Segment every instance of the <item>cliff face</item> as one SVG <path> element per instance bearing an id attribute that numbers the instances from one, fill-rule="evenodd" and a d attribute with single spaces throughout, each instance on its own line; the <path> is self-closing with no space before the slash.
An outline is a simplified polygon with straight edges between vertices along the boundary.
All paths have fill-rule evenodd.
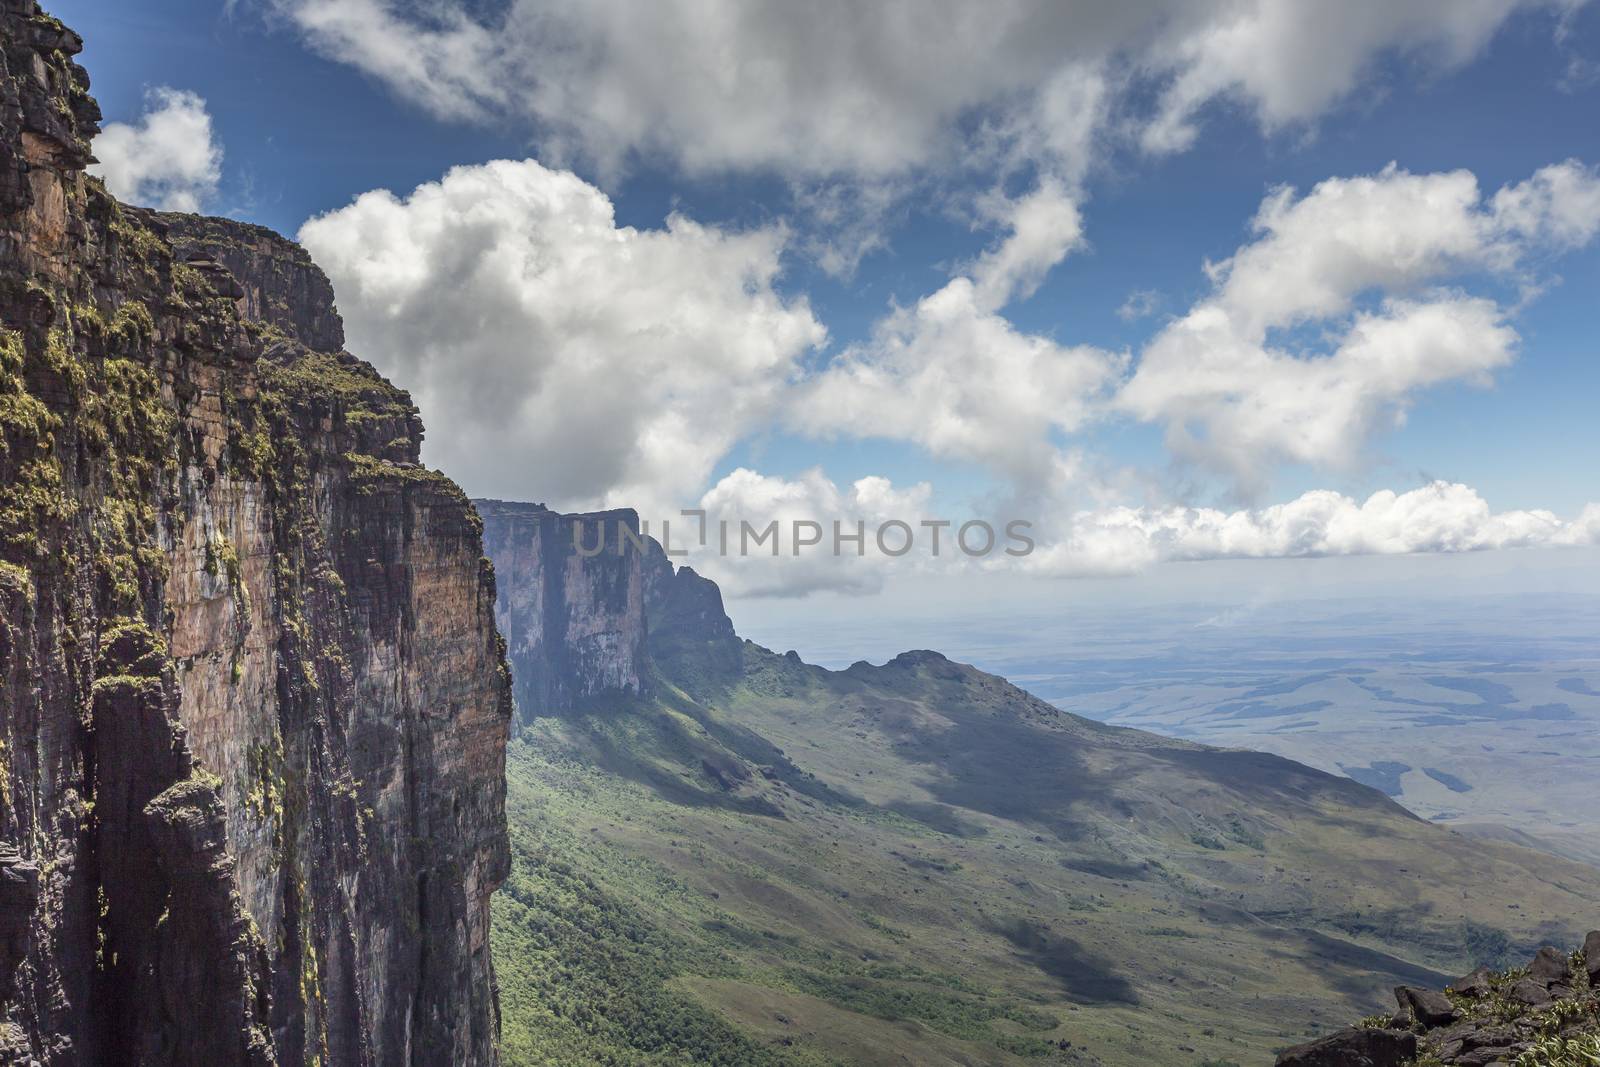
<path id="1" fill-rule="evenodd" d="M 646 680 L 645 645 L 646 556 L 633 541 L 618 535 L 619 524 L 637 533 L 639 520 L 631 510 L 565 516 L 537 504 L 482 500 L 474 502 L 483 521 L 485 551 L 494 562 L 500 593 L 495 616 L 513 668 L 515 701 L 520 719 L 570 710 L 578 700 L 606 691 L 641 693 Z M 605 543 L 595 555 L 584 555 L 575 538 L 582 536 L 587 549 Z"/>
<path id="2" fill-rule="evenodd" d="M 657 541 L 639 534 L 639 519 L 632 510 L 562 515 L 538 504 L 480 500 L 474 502 L 484 522 L 484 544 L 499 577 L 496 620 L 507 642 L 519 721 L 568 712 L 584 699 L 606 693 L 643 693 L 650 687 L 650 656 L 665 644 L 689 644 L 720 660 L 736 656 L 737 639 L 716 585 L 687 567 L 674 567 Z"/>
<path id="3" fill-rule="evenodd" d="M 305 250 L 265 228 L 229 220 L 164 212 L 156 217 L 165 226 L 176 257 L 212 274 L 225 290 L 232 282 L 238 287 L 226 294 L 237 298 L 244 318 L 274 326 L 316 351 L 337 352 L 344 347 L 343 324 L 335 308 L 331 283 Z M 213 263 L 225 268 L 225 273 L 208 266 Z"/>
<path id="4" fill-rule="evenodd" d="M 79 40 L 29 0 L 0 0 L 0 856 L 0 1062 L 155 1064 L 492 1064 L 498 1023 L 488 951 L 488 897 L 507 873 L 503 770 L 511 701 L 503 654 L 493 623 L 494 587 L 473 509 L 451 482 L 417 465 L 422 428 L 408 397 L 346 352 L 329 284 L 300 249 L 261 228 L 127 209 L 82 173 L 98 114 L 74 55 Z"/>

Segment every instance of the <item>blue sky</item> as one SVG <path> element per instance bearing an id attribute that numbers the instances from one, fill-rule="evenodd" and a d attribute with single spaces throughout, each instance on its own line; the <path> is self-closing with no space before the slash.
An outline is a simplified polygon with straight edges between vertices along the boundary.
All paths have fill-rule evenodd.
<path id="1" fill-rule="evenodd" d="M 940 26 L 864 51 L 859 69 L 821 29 L 809 54 L 793 26 L 747 14 L 707 27 L 601 16 L 555 1 L 426 5 L 406 0 L 144 0 L 58 0 L 51 9 L 86 37 L 85 63 L 108 121 L 130 127 L 106 170 L 134 200 L 166 196 L 146 118 L 175 89 L 206 116 L 221 168 L 171 179 L 202 208 L 298 233 L 309 218 L 336 213 L 303 236 L 332 274 L 356 352 L 417 393 L 430 429 L 429 456 L 476 494 L 532 497 L 567 506 L 631 503 L 660 514 L 698 503 L 726 514 L 1029 514 L 1063 547 L 1041 573 L 1128 573 L 1171 559 L 1590 543 L 1589 527 L 1529 528 L 1515 513 L 1545 508 L 1569 523 L 1600 497 L 1595 307 L 1600 257 L 1590 191 L 1600 159 L 1600 5 L 1490 4 L 1400 18 L 1380 4 L 1351 4 L 1336 27 L 1280 26 L 1248 5 L 1150 12 L 1148 25 L 1112 4 L 1081 27 L 1010 4 L 1021 30 L 939 79 L 918 81 L 919 47 L 939 64 Z M 1281 384 L 1252 396 L 1252 372 L 1239 369 L 1222 394 L 1186 406 L 1195 343 L 1180 328 L 1191 311 L 1230 299 L 1204 269 L 1265 238 L 1250 222 L 1278 186 L 1308 205 L 1318 183 L 1382 174 L 1389 163 L 1416 177 L 1470 170 L 1482 197 L 1461 217 L 1483 231 L 1470 251 L 1426 231 L 1442 263 L 1395 283 L 1385 264 L 1405 251 L 1368 252 L 1337 306 L 1273 325 L 1263 342 L 1287 381 L 1336 351 L 1360 316 L 1390 317 L 1384 301 L 1490 301 L 1517 342 L 1423 359 L 1456 361 L 1396 385 L 1388 368 L 1351 393 L 1330 381 L 1327 407 L 1356 396 L 1371 409 L 1313 433 L 1277 427 L 1308 416 Z M 1249 517 L 1322 489 L 1362 502 L 1376 490 L 1412 491 L 1437 480 L 1461 484 L 1507 520 L 1489 531 L 1458 495 L 1368 519 L 1374 530 L 1304 541 L 1262 518 L 1228 546 L 1169 510 L 1204 505 Z M 1021 207 L 1038 197 L 1077 216 L 1034 267 L 1003 274 L 1004 301 L 969 308 L 970 319 L 1035 352 L 1006 361 L 977 334 L 894 320 L 1024 236 Z M 618 226 L 658 235 L 674 212 L 709 232 L 654 241 L 593 277 L 591 208 L 608 198 Z M 1541 188 L 1540 223 L 1517 223 L 1490 205 L 1495 192 L 1570 159 L 1578 186 Z M 882 578 L 794 568 L 744 585 L 751 592 L 873 591 Z M 1076 516 L 1123 505 L 1144 510 L 1132 549 L 1122 516 L 1114 550 L 1079 534 Z M 467 229 L 480 202 L 525 244 L 490 238 L 468 250 L 439 236 Z M 429 275 L 428 289 L 396 297 L 394 270 L 419 276 L 466 255 L 481 286 Z M 406 198 L 457 166 L 483 181 L 441 194 L 443 221 Z M 1385 227 L 1342 214 L 1295 231 L 1302 243 Z M 1092 82 L 1098 104 L 1050 112 L 1046 102 L 1060 83 Z M 729 62 L 701 87 L 693 77 L 649 78 L 630 55 L 691 72 Z M 865 237 L 872 249 L 845 271 L 817 251 Z M 1057 60 L 1028 37 L 1105 40 Z M 1175 447 L 1167 431 L 1193 420 L 1216 447 Z M 963 399 L 1009 375 L 993 410 L 972 414 Z M 481 163 L 537 159 L 542 169 L 488 177 Z M 893 483 L 867 500 L 849 485 L 868 476 Z M 539 300 L 582 302 L 582 314 L 547 315 Z M 1077 137 L 1071 116 L 1097 108 L 1092 130 Z M 475 264 L 520 261 L 512 281 Z M 842 219 L 815 206 L 822 193 L 840 196 Z M 1133 294 L 1144 294 L 1147 315 L 1119 315 Z M 849 45 L 885 32 L 866 17 Z M 390 206 L 356 197 L 383 188 L 396 194 Z M 1077 376 L 1035 389 L 1029 374 Z M 1230 33 L 1261 53 L 1215 46 Z M 810 95 L 813 78 L 849 89 Z M 589 402 L 612 387 L 633 398 Z M 1303 255 L 1285 237 L 1281 263 Z"/>

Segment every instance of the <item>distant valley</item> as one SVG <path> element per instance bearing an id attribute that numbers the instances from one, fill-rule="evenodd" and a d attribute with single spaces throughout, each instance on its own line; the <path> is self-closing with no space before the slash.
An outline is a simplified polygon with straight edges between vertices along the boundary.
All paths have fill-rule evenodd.
<path id="1" fill-rule="evenodd" d="M 1263 4 L 1114 14 L 1066 4 L 908 13 L 895 5 L 625 5 L 277 0 L 264 4 L 78 4 L 111 90 L 102 112 L 75 31 L 30 0 L 0 0 L 0 1064 L 36 1067 L 1243 1067 L 1589 1067 L 1600 1062 L 1600 514 L 1580 437 L 1594 425 L 1568 359 L 1548 381 L 1577 415 L 1524 411 L 1573 467 L 1529 453 L 1576 518 L 1444 481 L 1353 497 L 1386 426 L 1435 388 L 1490 378 L 1552 326 L 1518 312 L 1558 279 L 1544 260 L 1600 240 L 1600 172 L 1564 147 L 1492 194 L 1468 168 L 1329 176 L 1301 191 L 1318 140 L 1346 164 L 1397 159 L 1256 91 L 1314 74 L 1293 96 L 1338 95 L 1437 43 L 1488 47 L 1484 8 L 1559 7 L 1563 43 L 1581 5 L 1441 5 L 1425 19 L 1376 9 L 1291 27 Z M 1152 186 L 1128 167 L 1217 125 L 1327 131 L 1269 162 L 1208 150 L 1261 206 L 1251 222 L 1218 178 Z M 668 555 L 628 509 L 577 515 L 468 493 L 541 494 L 573 506 L 628 499 L 702 521 L 696 558 L 746 600 Z M 719 514 L 743 530 L 772 510 L 829 518 L 834 559 L 752 584 L 732 568 L 783 566 L 822 541 L 822 521 L 770 519 L 770 556 L 711 548 Z M 1232 513 L 1189 505 L 1307 479 L 1318 467 L 1347 485 Z M 1022 552 L 968 544 L 1000 504 L 1039 524 Z M 926 560 L 886 545 L 907 519 L 933 531 Z M 1497 494 L 1525 469 L 1485 435 Z M 1458 126 L 1502 169 L 1503 146 L 1471 124 L 1445 122 L 1418 144 Z M 1445 435 L 1372 476 L 1462 451 Z M 1163 237 L 1151 271 L 1121 258 Z M 578 520 L 617 531 L 586 552 Z M 306 248 L 244 217 L 298 226 Z"/>

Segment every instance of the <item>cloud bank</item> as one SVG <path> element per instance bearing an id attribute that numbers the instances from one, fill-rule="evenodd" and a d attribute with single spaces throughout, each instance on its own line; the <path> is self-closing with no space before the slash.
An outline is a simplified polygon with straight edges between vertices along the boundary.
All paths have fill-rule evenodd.
<path id="1" fill-rule="evenodd" d="M 522 118 L 540 131 L 546 155 L 562 150 L 612 170 L 635 156 L 664 158 L 688 171 L 765 170 L 789 176 L 881 176 L 950 164 L 978 149 L 999 158 L 1013 151 L 1074 167 L 1107 120 L 1150 152 L 1176 151 L 1192 143 L 1206 106 L 1220 99 L 1240 104 L 1268 131 L 1308 122 L 1364 85 L 1387 56 L 1444 71 L 1470 61 L 1518 11 L 1567 11 L 1568 0 L 1356 0 L 1333 6 L 1310 0 L 1133 0 L 1095 5 L 1013 0 L 974 5 L 956 0 L 898 0 L 817 7 L 774 0 L 669 0 L 624 6 L 571 0 L 513 0 L 489 14 L 463 0 L 264 0 L 322 54 L 371 74 L 399 94 L 445 119 Z"/>
<path id="2" fill-rule="evenodd" d="M 674 544 L 689 549 L 691 562 L 735 596 L 803 596 L 822 591 L 857 595 L 877 593 L 892 575 L 1001 568 L 1055 578 L 1128 577 L 1165 563 L 1236 559 L 1287 559 L 1344 556 L 1435 554 L 1600 545 L 1600 503 L 1590 504 L 1574 518 L 1564 519 L 1546 510 L 1493 511 L 1480 494 L 1466 485 L 1439 481 L 1405 492 L 1382 490 L 1361 501 L 1329 490 L 1313 490 L 1285 503 L 1254 509 L 1107 506 L 1044 517 L 1025 531 L 1037 544 L 1026 554 L 1008 555 L 1003 549 L 1021 544 L 1003 536 L 1011 514 L 991 514 L 986 519 L 1000 536 L 993 551 L 974 555 L 961 551 L 955 539 L 964 518 L 937 514 L 929 484 L 900 488 L 883 478 L 868 477 L 842 489 L 818 469 L 789 480 L 741 468 L 722 479 L 699 502 L 707 514 L 707 546 L 693 544 L 697 521 L 673 518 Z M 792 523 L 811 522 L 818 543 L 798 551 L 792 547 Z M 741 523 L 759 531 L 775 519 L 781 527 L 776 541 L 757 544 L 741 534 Z M 836 524 L 847 533 L 866 531 L 863 540 L 832 544 Z M 949 522 L 934 535 L 924 522 Z"/>
<path id="3" fill-rule="evenodd" d="M 1467 552 L 1497 549 L 1600 545 L 1600 504 L 1589 504 L 1576 518 L 1566 521 L 1543 509 L 1494 512 L 1476 491 L 1464 485 L 1440 481 L 1403 493 L 1383 489 L 1362 502 L 1332 491 L 1311 491 L 1289 502 L 1260 509 L 1228 512 L 1209 508 L 1114 508 L 1080 513 L 1073 518 L 1069 534 L 1025 561 L 1038 572 L 1067 576 L 1131 575 L 1160 562 L 1252 558 L 1277 558 Z"/>

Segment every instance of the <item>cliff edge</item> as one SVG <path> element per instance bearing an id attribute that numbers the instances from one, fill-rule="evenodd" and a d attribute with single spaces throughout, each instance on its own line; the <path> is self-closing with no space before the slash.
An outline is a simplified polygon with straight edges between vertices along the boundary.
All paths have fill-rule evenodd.
<path id="1" fill-rule="evenodd" d="M 408 396 L 347 352 L 327 280 L 298 247 L 260 227 L 126 208 L 84 173 L 99 114 L 75 55 L 80 39 L 30 0 L 0 0 L 0 1063 L 51 1064 L 494 1064 L 498 1020 L 488 945 L 488 899 L 508 871 L 503 772 L 512 701 L 477 515 L 456 486 L 417 463 L 422 427 Z"/>

